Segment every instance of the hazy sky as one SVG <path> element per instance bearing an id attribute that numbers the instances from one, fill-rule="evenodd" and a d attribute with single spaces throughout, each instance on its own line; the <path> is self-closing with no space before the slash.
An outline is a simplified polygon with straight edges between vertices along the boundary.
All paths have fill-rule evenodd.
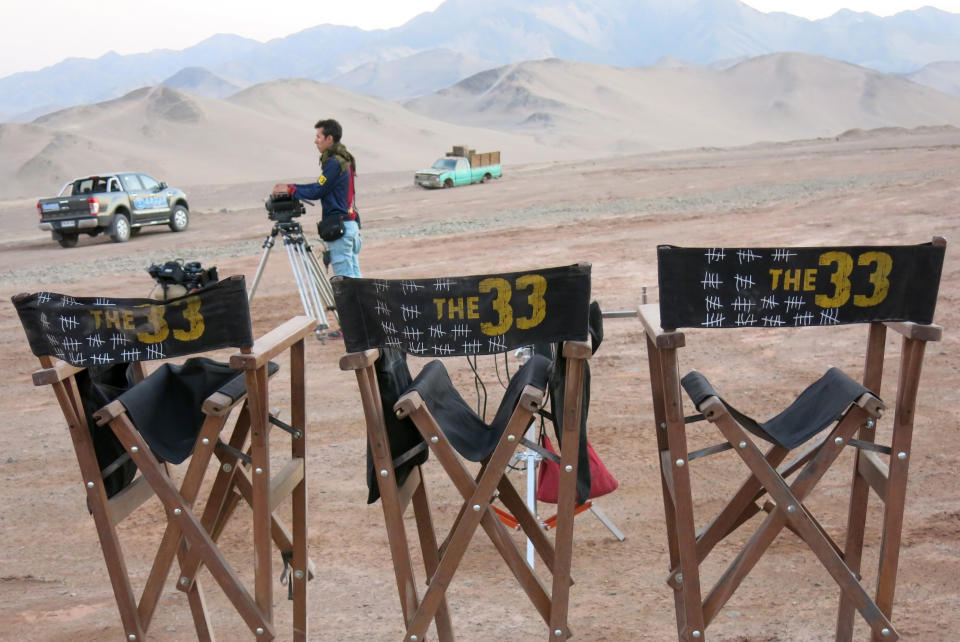
<path id="1" fill-rule="evenodd" d="M 73 0 L 0 0 L 0 78 L 19 71 L 36 70 L 56 63 L 68 57 L 96 58 L 112 50 L 122 54 L 138 53 L 162 48 L 183 49 L 217 33 L 231 33 L 261 41 L 284 36 L 324 23 L 356 26 L 367 30 L 399 26 L 420 13 L 434 10 L 443 0 L 168 0 L 158 3 L 124 0 L 99 0 L 90 3 Z M 906 0 L 746 0 L 747 4 L 762 11 L 783 11 L 813 19 L 827 17 L 843 7 L 885 15 L 929 5 L 960 14 L 960 0 L 934 0 L 913 2 Z"/>

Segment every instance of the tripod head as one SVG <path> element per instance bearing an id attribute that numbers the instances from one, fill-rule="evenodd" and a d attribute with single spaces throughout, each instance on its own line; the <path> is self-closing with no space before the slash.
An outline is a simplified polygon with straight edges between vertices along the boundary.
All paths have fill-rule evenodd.
<path id="1" fill-rule="evenodd" d="M 280 236 L 284 244 L 299 243 L 306 244 L 309 249 L 309 244 L 304 234 L 300 222 L 295 220 L 276 220 L 270 233 L 265 242 L 265 243 L 272 243 L 274 237 Z"/>
<path id="2" fill-rule="evenodd" d="M 272 193 L 265 200 L 265 208 L 268 214 L 268 219 L 280 223 L 289 223 L 295 218 L 304 214 L 306 210 L 302 202 L 289 194 L 279 193 Z"/>

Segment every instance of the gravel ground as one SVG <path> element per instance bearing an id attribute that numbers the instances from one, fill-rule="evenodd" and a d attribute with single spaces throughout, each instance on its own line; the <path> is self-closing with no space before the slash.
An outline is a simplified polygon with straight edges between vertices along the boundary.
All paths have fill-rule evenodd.
<path id="1" fill-rule="evenodd" d="M 879 190 L 892 185 L 955 178 L 960 172 L 957 167 L 812 179 L 787 183 L 743 184 L 719 190 L 692 191 L 686 190 L 653 198 L 620 198 L 555 202 L 517 208 L 488 208 L 481 214 L 420 222 L 406 220 L 401 224 L 367 226 L 363 233 L 365 241 L 371 242 L 430 237 L 517 227 L 519 221 L 525 227 L 551 226 L 612 217 L 655 217 L 680 213 L 697 214 L 741 211 L 808 202 L 815 199 L 834 198 L 864 190 Z M 60 261 L 54 264 L 0 270 L 0 286 L 10 286 L 18 283 L 57 284 L 85 280 L 123 271 L 135 272 L 155 263 L 171 260 L 169 250 L 148 248 L 147 252 L 126 256 L 95 256 L 85 259 Z M 177 248 L 178 256 L 203 257 L 206 263 L 261 254 L 263 237 L 208 245 L 185 244 Z M 218 212 L 214 215 L 195 214 L 194 221 L 205 216 L 256 217 L 257 209 Z M 278 245 L 273 252 L 281 252 Z M 319 247 L 319 239 L 313 245 Z"/>

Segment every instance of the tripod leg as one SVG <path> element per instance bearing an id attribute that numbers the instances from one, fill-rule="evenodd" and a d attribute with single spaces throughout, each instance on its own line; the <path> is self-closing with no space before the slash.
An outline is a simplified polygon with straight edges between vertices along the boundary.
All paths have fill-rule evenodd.
<path id="1" fill-rule="evenodd" d="M 318 321 L 318 332 L 329 327 L 324 311 L 322 299 L 315 282 L 311 277 L 309 264 L 304 252 L 303 243 L 295 243 L 287 246 L 288 254 L 301 297 L 308 314 Z"/>
<path id="2" fill-rule="evenodd" d="M 314 303 L 305 290 L 302 272 L 302 265 L 296 253 L 294 245 L 285 240 L 284 247 L 287 254 L 290 265 L 301 301 L 303 307 L 306 314 L 314 319 L 318 319 Z"/>
<path id="3" fill-rule="evenodd" d="M 263 243 L 264 251 L 260 263 L 254 277 L 248 296 L 248 300 L 252 301 L 256 291 L 259 282 L 264 270 L 268 258 L 274 244 L 274 240 L 271 234 Z"/>
<path id="4" fill-rule="evenodd" d="M 333 311 L 335 317 L 338 318 L 336 311 L 332 288 L 324 270 L 322 269 L 316 256 L 308 246 L 306 253 L 309 259 L 313 274 L 326 309 Z"/>
<path id="5" fill-rule="evenodd" d="M 313 256 L 309 249 L 309 245 L 305 242 L 298 247 L 298 254 L 301 262 L 305 286 L 307 290 L 311 295 L 314 301 L 319 314 L 317 318 L 319 322 L 318 329 L 325 329 L 329 327 L 325 312 L 324 299 L 323 294 L 316 279 L 312 269 L 312 260 Z"/>

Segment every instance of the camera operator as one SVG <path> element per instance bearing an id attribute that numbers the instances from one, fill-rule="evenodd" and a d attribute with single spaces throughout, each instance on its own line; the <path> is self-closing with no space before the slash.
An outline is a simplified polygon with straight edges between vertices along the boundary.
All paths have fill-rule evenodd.
<path id="1" fill-rule="evenodd" d="M 361 244 L 359 216 L 354 206 L 354 178 L 356 170 L 355 158 L 340 141 L 342 136 L 342 127 L 335 119 L 322 119 L 315 124 L 316 133 L 315 145 L 320 153 L 321 174 L 315 183 L 301 184 L 276 184 L 273 193 L 286 193 L 298 199 L 309 200 L 319 199 L 321 203 L 322 217 L 318 227 L 330 250 L 330 258 L 334 274 L 357 278 L 361 277 L 358 260 Z"/>

